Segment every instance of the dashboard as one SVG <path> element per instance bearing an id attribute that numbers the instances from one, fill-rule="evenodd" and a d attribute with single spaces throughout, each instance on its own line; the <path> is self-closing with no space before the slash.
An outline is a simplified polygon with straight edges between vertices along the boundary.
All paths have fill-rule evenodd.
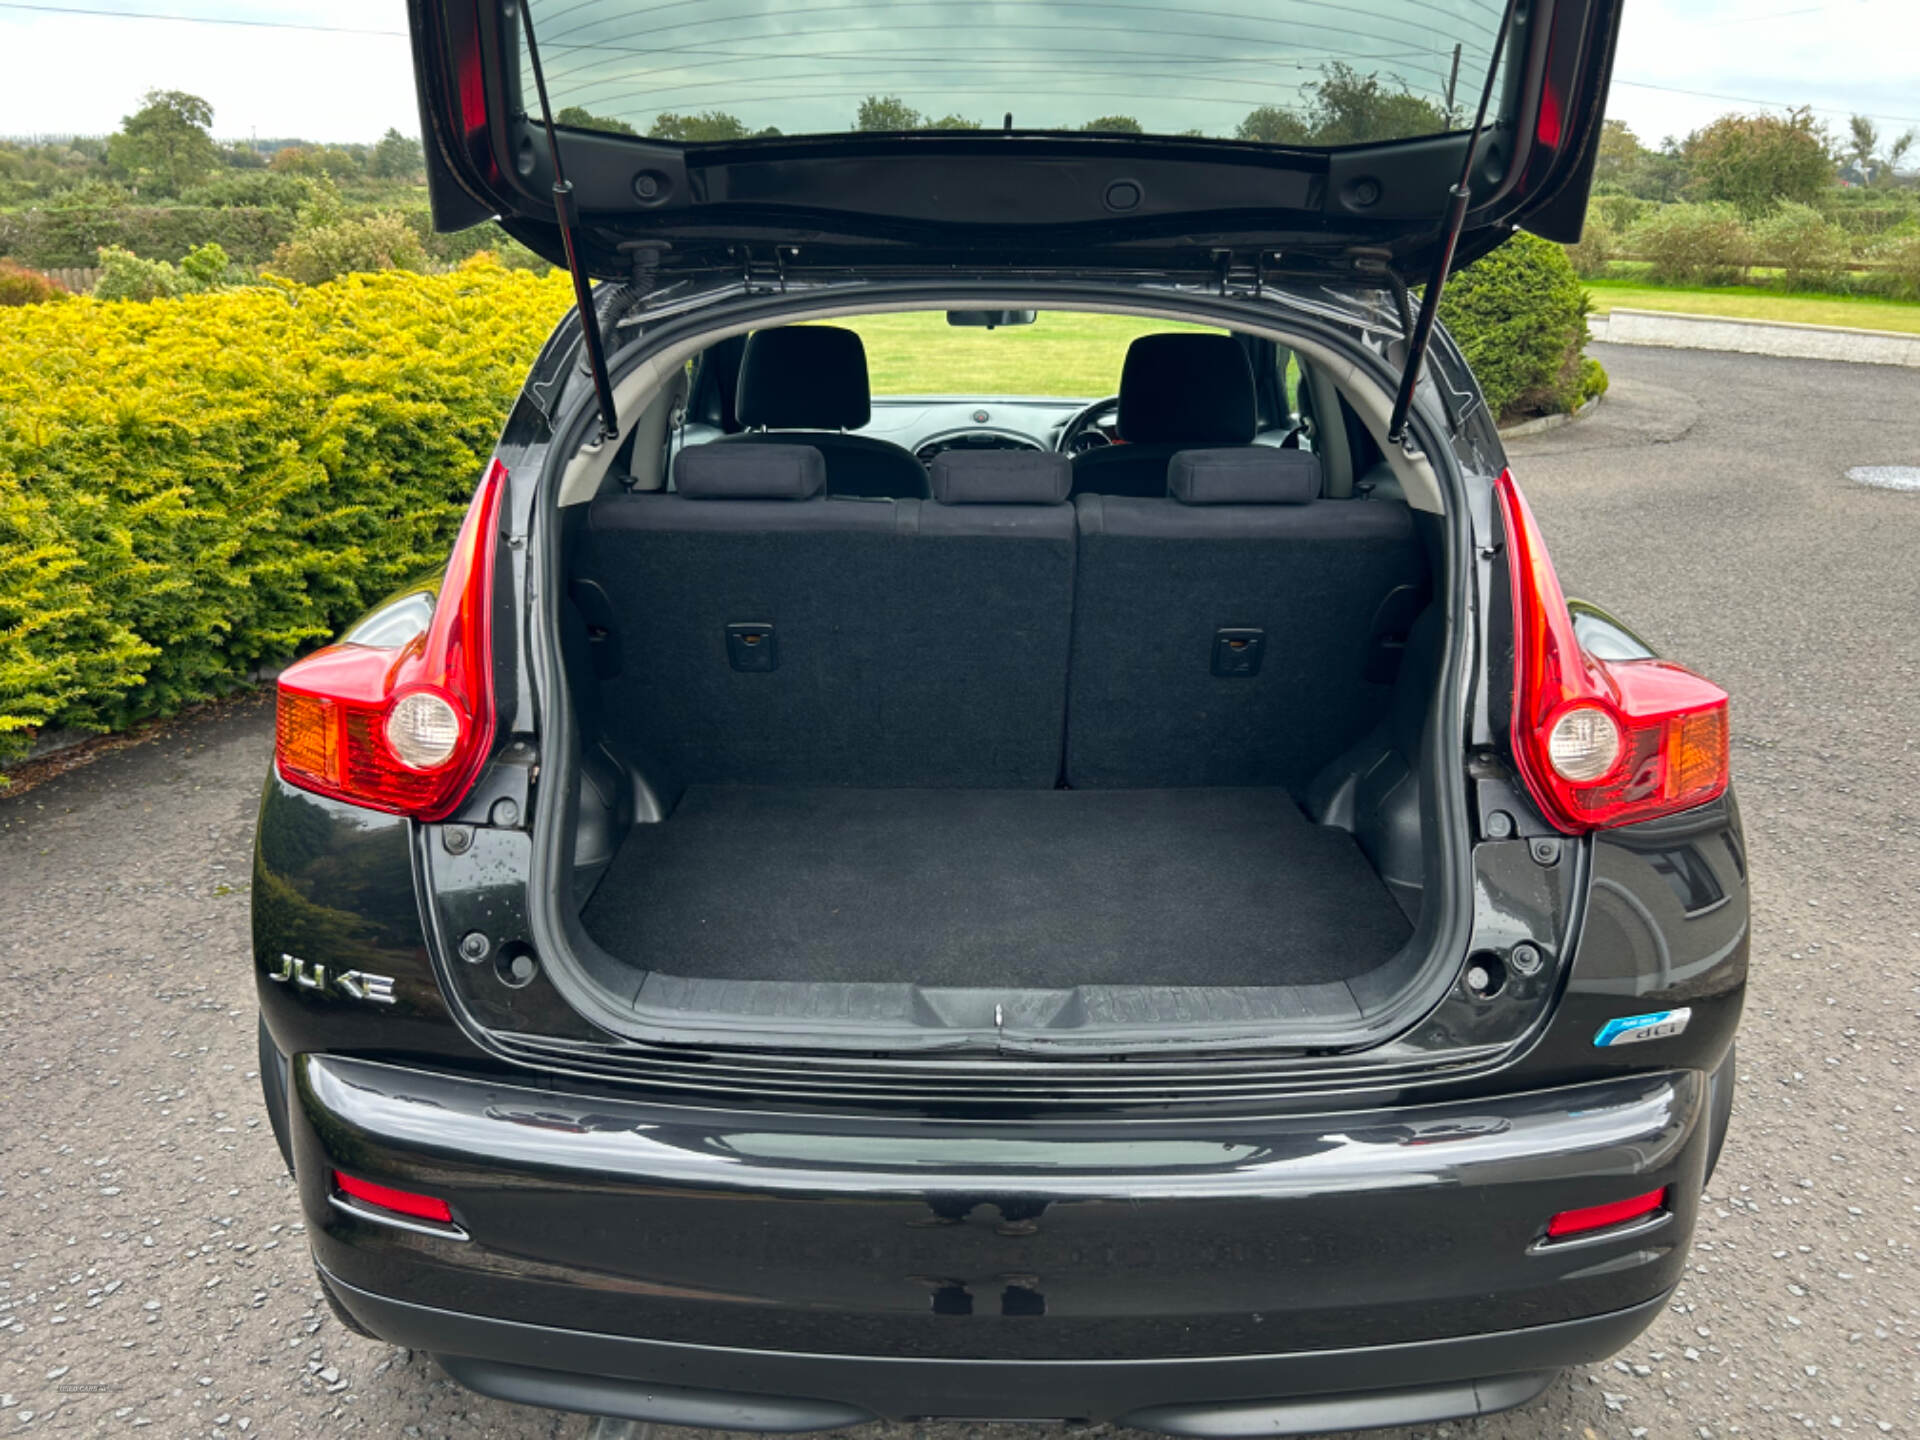
<path id="1" fill-rule="evenodd" d="M 870 423 L 853 433 L 898 444 L 929 466 L 937 454 L 952 449 L 1053 451 L 1065 448 L 1068 454 L 1078 454 L 1113 443 L 1117 404 L 1113 398 L 1066 399 L 1022 397 L 887 397 L 872 399 Z M 714 427 L 693 423 L 687 425 L 682 443 L 697 444 L 719 438 L 723 432 Z M 1065 434 L 1077 419 L 1081 422 L 1073 436 Z"/>
<path id="2" fill-rule="evenodd" d="M 1066 431 L 1075 420 L 1100 402 L 1101 397 L 1070 399 L 1022 397 L 955 398 L 879 397 L 872 402 L 872 420 L 860 433 L 908 448 L 926 465 L 943 451 L 992 449 L 1053 451 L 1062 449 Z M 1109 406 L 1104 415 L 1081 427 L 1068 445 L 1066 453 L 1077 454 L 1112 443 L 1115 407 Z"/>

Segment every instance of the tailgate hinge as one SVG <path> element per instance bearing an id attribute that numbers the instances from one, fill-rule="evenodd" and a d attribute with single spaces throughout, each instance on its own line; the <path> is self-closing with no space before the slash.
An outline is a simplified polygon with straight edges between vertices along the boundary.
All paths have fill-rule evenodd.
<path id="1" fill-rule="evenodd" d="M 729 252 L 740 262 L 743 289 L 746 294 L 785 294 L 787 289 L 786 262 L 800 253 L 797 245 L 773 244 L 770 259 L 761 257 L 750 244 L 729 247 Z"/>
<path id="2" fill-rule="evenodd" d="M 1215 272 L 1215 282 L 1221 298 L 1264 298 L 1265 278 L 1269 262 L 1278 262 L 1282 256 L 1280 251 L 1256 250 L 1249 254 L 1237 254 L 1227 247 L 1211 250 L 1209 257 Z"/>

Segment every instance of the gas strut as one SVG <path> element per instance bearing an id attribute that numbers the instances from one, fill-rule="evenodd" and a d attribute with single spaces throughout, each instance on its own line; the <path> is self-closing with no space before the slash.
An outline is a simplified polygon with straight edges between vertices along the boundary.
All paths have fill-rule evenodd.
<path id="1" fill-rule="evenodd" d="M 1501 58 L 1505 52 L 1519 0 L 1507 0 L 1491 51 L 1491 58 L 1458 182 L 1449 192 L 1449 203 L 1441 235 L 1441 243 L 1408 344 L 1408 352 L 1388 427 L 1389 443 L 1402 442 L 1423 362 L 1437 317 L 1437 309 L 1471 200 L 1471 180 Z"/>
<path id="2" fill-rule="evenodd" d="M 572 185 L 565 177 L 556 130 L 537 46 L 531 12 L 532 0 L 521 0 L 519 8 L 554 175 L 553 190 L 556 217 L 582 325 L 588 363 L 600 412 L 602 441 L 619 437 L 615 400 L 605 359 L 604 342 L 592 298 L 591 283 L 580 258 L 574 234 L 578 214 Z"/>

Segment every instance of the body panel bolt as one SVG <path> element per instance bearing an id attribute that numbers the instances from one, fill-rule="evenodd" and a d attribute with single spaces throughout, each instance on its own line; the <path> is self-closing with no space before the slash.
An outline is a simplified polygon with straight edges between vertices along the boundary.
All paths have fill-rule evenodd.
<path id="1" fill-rule="evenodd" d="M 1534 839 L 1531 843 L 1531 855 L 1536 862 L 1544 866 L 1555 865 L 1560 857 L 1560 844 L 1557 840 L 1543 837 Z"/>
<path id="2" fill-rule="evenodd" d="M 1531 943 L 1522 942 L 1514 947 L 1509 956 L 1511 965 L 1516 973 L 1527 976 L 1535 975 L 1542 967 L 1543 957 L 1539 949 Z"/>
<path id="3" fill-rule="evenodd" d="M 490 953 L 491 943 L 486 935 L 477 931 L 472 931 L 463 936 L 459 944 L 460 953 L 465 960 L 477 962 L 484 959 Z"/>
<path id="4" fill-rule="evenodd" d="M 517 825 L 519 818 L 519 810 L 516 802 L 510 798 L 501 798 L 495 802 L 491 808 L 489 817 L 492 825 L 502 828 L 510 828 Z"/>
<path id="5" fill-rule="evenodd" d="M 1487 834 L 1492 839 L 1503 840 L 1512 836 L 1514 832 L 1514 822 L 1511 816 L 1505 811 L 1496 810 L 1488 815 L 1486 823 Z"/>
<path id="6" fill-rule="evenodd" d="M 442 829 L 442 844 L 447 853 L 454 855 L 464 854 L 471 847 L 472 837 L 471 830 L 463 826 L 449 826 Z"/>

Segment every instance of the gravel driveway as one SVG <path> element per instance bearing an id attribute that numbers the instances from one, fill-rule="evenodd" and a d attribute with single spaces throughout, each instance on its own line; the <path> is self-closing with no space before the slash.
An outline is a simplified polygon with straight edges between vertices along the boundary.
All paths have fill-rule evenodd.
<path id="1" fill-rule="evenodd" d="M 1920 496 L 1850 486 L 1848 465 L 1920 463 L 1920 391 L 1911 372 L 1747 357 L 1618 349 L 1603 352 L 1616 384 L 1607 404 L 1581 424 L 1515 443 L 1513 456 L 1571 592 L 1612 608 L 1668 653 L 1702 668 L 1734 692 L 1735 756 L 1755 875 L 1756 944 L 1734 1127 L 1685 1281 L 1668 1312 L 1619 1362 L 1566 1376 L 1527 1411 L 1431 1433 L 1468 1438 L 1920 1433 L 1920 1289 L 1915 1076 L 1920 936 Z M 451 1385 L 425 1359 L 347 1335 L 319 1302 L 291 1189 L 260 1111 L 246 942 L 251 812 L 270 749 L 270 709 L 248 702 L 0 803 L 0 1232 L 0 1433 L 204 1435 L 581 1436 L 586 1420 L 481 1400 Z M 979 1427 L 927 1426 L 925 1440 L 954 1440 Z"/>

